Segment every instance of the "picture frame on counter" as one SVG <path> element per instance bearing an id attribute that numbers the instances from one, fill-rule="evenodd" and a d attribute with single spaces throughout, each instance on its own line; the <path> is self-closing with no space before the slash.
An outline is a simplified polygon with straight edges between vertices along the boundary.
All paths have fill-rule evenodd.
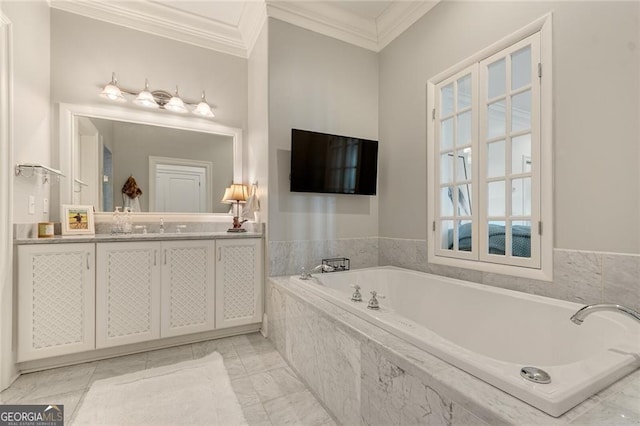
<path id="1" fill-rule="evenodd" d="M 66 204 L 61 206 L 61 231 L 62 235 L 95 235 L 94 213 L 93 206 L 89 205 L 70 205 Z"/>

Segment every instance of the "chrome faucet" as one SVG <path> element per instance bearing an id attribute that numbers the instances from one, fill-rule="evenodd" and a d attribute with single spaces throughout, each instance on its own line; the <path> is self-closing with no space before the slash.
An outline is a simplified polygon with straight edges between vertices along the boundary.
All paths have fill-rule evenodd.
<path id="1" fill-rule="evenodd" d="M 326 264 L 322 264 L 315 267 L 308 271 L 303 267 L 302 269 L 301 267 L 300 279 L 305 280 L 312 278 L 311 274 L 319 271 L 326 272 L 333 272 L 335 269 L 331 266 Z"/>
<path id="2" fill-rule="evenodd" d="M 627 307 L 615 304 L 596 304 L 585 306 L 578 310 L 575 314 L 571 316 L 570 320 L 577 325 L 581 325 L 586 317 L 591 314 L 600 311 L 609 311 L 618 312 L 627 315 L 640 322 L 640 313 L 637 312 Z"/>
<path id="3" fill-rule="evenodd" d="M 371 291 L 370 293 L 372 296 L 368 303 L 367 308 L 369 309 L 376 310 L 380 309 L 379 304 L 377 298 L 385 298 L 385 296 L 381 294 L 377 293 L 377 291 Z"/>

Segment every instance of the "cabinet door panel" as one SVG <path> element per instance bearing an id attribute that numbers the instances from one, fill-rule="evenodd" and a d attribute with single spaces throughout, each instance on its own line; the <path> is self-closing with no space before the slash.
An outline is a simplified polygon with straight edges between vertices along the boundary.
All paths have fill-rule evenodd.
<path id="1" fill-rule="evenodd" d="M 160 310 L 160 286 L 159 243 L 130 242 L 126 243 L 99 243 L 97 249 L 97 288 L 96 309 L 97 347 L 101 348 L 155 339 L 160 337 Z"/>
<path id="2" fill-rule="evenodd" d="M 214 241 L 185 241 L 163 242 L 162 247 L 163 258 L 162 273 L 162 319 L 161 336 L 165 337 L 210 330 L 215 327 L 215 317 L 214 312 L 215 306 Z"/>
<path id="3" fill-rule="evenodd" d="M 18 251 L 18 362 L 90 350 L 95 348 L 94 329 L 94 292 L 95 276 L 94 262 L 95 248 L 94 244 L 54 244 L 26 246 L 19 246 Z"/>
<path id="4" fill-rule="evenodd" d="M 262 239 L 239 239 L 237 240 L 217 240 L 216 245 L 216 328 L 221 328 L 256 323 L 262 321 L 262 264 Z"/>

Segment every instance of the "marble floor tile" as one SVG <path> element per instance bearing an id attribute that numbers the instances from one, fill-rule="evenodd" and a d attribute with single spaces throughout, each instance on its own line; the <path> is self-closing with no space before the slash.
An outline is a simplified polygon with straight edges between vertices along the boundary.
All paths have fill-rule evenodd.
<path id="1" fill-rule="evenodd" d="M 148 355 L 146 367 L 148 369 L 172 364 L 193 359 L 193 353 L 192 346 L 190 343 L 189 345 L 185 345 L 156 350 L 148 352 Z"/>
<path id="2" fill-rule="evenodd" d="M 192 344 L 193 358 L 196 359 L 201 358 L 214 352 L 219 352 L 223 357 L 232 357 L 237 356 L 236 352 L 231 340 L 228 338 L 223 338 L 225 339 L 212 340 L 201 342 L 196 343 Z"/>
<path id="3" fill-rule="evenodd" d="M 241 406 L 244 407 L 253 405 L 261 403 L 260 399 L 254 387 L 252 382 L 249 377 L 243 376 L 231 380 L 231 384 Z"/>
<path id="4" fill-rule="evenodd" d="M 118 357 L 98 361 L 94 372 L 91 378 L 91 384 L 95 381 L 108 378 L 131 373 L 145 369 L 147 361 L 147 352 L 142 353 Z"/>
<path id="5" fill-rule="evenodd" d="M 302 391 L 306 389 L 304 384 L 298 379 L 293 371 L 289 368 L 285 367 L 249 376 L 254 387 L 260 399 L 263 403 L 270 400 Z"/>
<path id="6" fill-rule="evenodd" d="M 17 388 L 21 388 L 24 392 L 20 402 L 26 399 L 37 400 L 49 396 L 63 394 L 86 389 L 90 382 L 91 377 L 96 367 L 96 362 L 58 368 L 26 374 L 18 378 L 14 384 Z"/>
<path id="7" fill-rule="evenodd" d="M 49 396 L 37 399 L 27 398 L 19 403 L 22 405 L 64 405 L 64 424 L 71 424 L 71 422 L 81 399 L 85 393 L 85 390 L 78 390 L 72 392 Z"/>
<path id="8" fill-rule="evenodd" d="M 275 425 L 294 425 L 317 426 L 323 425 L 332 420 L 323 408 L 308 390 L 298 392 L 270 400 L 264 404 L 265 409 L 271 421 Z"/>
<path id="9" fill-rule="evenodd" d="M 235 393 L 242 408 L 247 423 L 252 426 L 309 425 L 336 425 L 331 418 L 275 350 L 272 344 L 256 333 L 251 335 L 221 339 L 125 356 L 22 375 L 6 390 L 0 393 L 0 403 L 31 403 L 40 404 L 59 403 L 65 405 L 65 424 L 72 424 L 74 415 L 94 381 L 164 365 L 204 356 L 215 351 L 221 353 Z M 254 374 L 248 374 L 237 351 L 243 354 L 244 360 Z M 268 411 L 265 405 L 265 401 L 270 403 Z"/>
<path id="10" fill-rule="evenodd" d="M 243 413 L 247 422 L 249 426 L 272 426 L 272 424 L 267 413 L 266 412 L 262 403 L 258 403 L 243 408 Z"/>
<path id="11" fill-rule="evenodd" d="M 274 351 L 274 347 L 273 343 L 269 340 L 265 338 L 259 333 L 243 336 L 238 337 L 244 337 L 244 339 L 239 339 L 233 340 L 233 345 L 235 348 L 237 353 L 241 356 L 244 354 L 255 354 Z"/>
<path id="12" fill-rule="evenodd" d="M 240 358 L 248 375 L 280 368 L 288 366 L 282 357 L 272 345 L 270 351 L 266 351 L 261 353 L 239 353 Z"/>

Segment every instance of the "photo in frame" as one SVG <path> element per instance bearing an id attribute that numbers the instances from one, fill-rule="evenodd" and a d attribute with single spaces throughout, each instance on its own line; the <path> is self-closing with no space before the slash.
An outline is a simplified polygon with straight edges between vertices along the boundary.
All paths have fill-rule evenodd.
<path id="1" fill-rule="evenodd" d="M 62 235 L 91 235 L 95 234 L 94 215 L 93 206 L 89 205 L 62 205 L 61 218 L 61 231 Z"/>

